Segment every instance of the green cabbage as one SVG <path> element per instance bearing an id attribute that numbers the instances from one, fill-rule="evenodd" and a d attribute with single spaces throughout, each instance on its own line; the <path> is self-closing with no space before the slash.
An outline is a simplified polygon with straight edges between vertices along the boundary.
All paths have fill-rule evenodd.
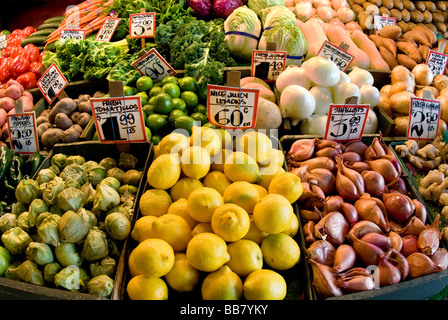
<path id="1" fill-rule="evenodd" d="M 258 14 L 260 10 L 266 8 L 277 5 L 285 6 L 285 0 L 248 0 L 247 4 L 249 8 L 253 10 L 254 12 Z"/>
<path id="2" fill-rule="evenodd" d="M 276 25 L 289 23 L 294 24 L 296 18 L 295 14 L 288 9 L 288 8 L 284 6 L 278 5 L 266 8 L 260 10 L 258 14 L 260 18 L 264 30 L 266 30 L 275 26 Z"/>

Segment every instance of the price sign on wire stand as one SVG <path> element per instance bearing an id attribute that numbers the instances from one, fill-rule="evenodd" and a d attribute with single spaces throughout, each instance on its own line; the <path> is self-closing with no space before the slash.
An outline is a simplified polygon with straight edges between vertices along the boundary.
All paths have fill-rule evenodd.
<path id="1" fill-rule="evenodd" d="M 345 72 L 354 58 L 354 56 L 347 52 L 349 46 L 343 43 L 339 47 L 330 42 L 325 40 L 318 54 L 318 56 L 326 57 L 336 64 L 341 71 Z"/>
<path id="2" fill-rule="evenodd" d="M 37 83 L 38 86 L 43 95 L 50 105 L 64 90 L 64 89 L 68 84 L 67 80 L 54 62 L 48 69 L 44 70 L 43 74 Z M 41 69 L 45 69 L 44 67 Z"/>
<path id="3" fill-rule="evenodd" d="M 159 54 L 155 48 L 153 48 L 144 54 L 138 59 L 131 64 L 143 75 L 149 76 L 152 80 L 156 82 L 160 81 L 167 76 L 172 76 L 176 74 L 176 72 L 172 66 Z"/>
<path id="4" fill-rule="evenodd" d="M 259 89 L 247 88 L 243 88 L 239 87 L 240 76 L 240 72 L 236 71 L 232 71 L 227 73 L 229 86 L 207 85 L 207 111 L 209 122 L 216 126 L 227 129 L 247 129 L 252 128 L 256 125 L 259 95 Z"/>
<path id="5" fill-rule="evenodd" d="M 147 13 L 130 14 L 130 38 L 143 38 L 154 37 L 155 33 L 155 13 L 151 12 Z"/>
<path id="6" fill-rule="evenodd" d="M 81 40 L 85 39 L 85 37 L 86 31 L 81 29 L 62 29 L 60 32 L 60 39 L 61 41 L 65 41 L 69 39 L 77 39 Z"/>
<path id="7" fill-rule="evenodd" d="M 263 80 L 267 82 L 274 82 L 277 78 L 280 73 L 284 71 L 285 68 L 287 52 L 283 51 L 253 50 L 252 55 L 251 76 L 256 77 Z"/>
<path id="8" fill-rule="evenodd" d="M 92 113 L 99 138 L 102 143 L 119 143 L 142 142 L 146 142 L 147 138 L 140 96 L 122 96 L 118 97 L 98 98 L 90 98 Z M 116 81 L 122 86 L 122 81 Z"/>
<path id="9" fill-rule="evenodd" d="M 23 109 L 21 100 L 17 100 L 15 102 L 15 106 L 16 114 L 7 114 L 8 120 L 10 141 L 10 145 L 11 149 L 18 153 L 22 155 L 29 155 L 39 151 L 39 142 L 37 133 L 37 129 L 35 113 L 34 111 L 30 112 L 24 112 Z"/>
<path id="10" fill-rule="evenodd" d="M 430 68 L 434 75 L 444 74 L 448 61 L 448 55 L 444 53 L 445 47 L 445 43 L 443 42 L 439 45 L 438 51 L 430 50 L 426 61 L 426 65 Z"/>
<path id="11" fill-rule="evenodd" d="M 362 136 L 370 106 L 368 105 L 360 105 L 351 103 L 347 103 L 342 105 L 330 105 L 325 134 L 324 138 L 331 140 L 342 141 L 340 142 L 355 140 L 360 140 Z"/>
<path id="12" fill-rule="evenodd" d="M 375 15 L 374 18 L 374 33 L 376 34 L 384 27 L 388 25 L 396 25 L 397 20 L 393 17 L 383 16 Z"/>
<path id="13" fill-rule="evenodd" d="M 96 38 L 94 38 L 98 41 L 106 42 L 110 42 L 111 39 L 120 21 L 120 18 L 107 18 L 104 22 L 97 34 Z"/>
<path id="14" fill-rule="evenodd" d="M 7 47 L 7 35 L 1 35 L 0 38 L 0 50 L 2 50 Z"/>
<path id="15" fill-rule="evenodd" d="M 434 140 L 437 134 L 441 110 L 441 101 L 433 99 L 415 97 L 411 97 L 411 102 L 407 135 L 407 139 L 431 141 Z M 428 96 L 424 91 L 427 98 Z"/>

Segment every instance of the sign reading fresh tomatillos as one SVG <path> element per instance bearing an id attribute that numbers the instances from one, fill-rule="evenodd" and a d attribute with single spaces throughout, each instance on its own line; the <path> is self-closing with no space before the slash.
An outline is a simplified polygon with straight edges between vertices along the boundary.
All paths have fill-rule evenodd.
<path id="1" fill-rule="evenodd" d="M 160 81 L 167 76 L 172 76 L 176 74 L 176 72 L 172 66 L 158 53 L 156 49 L 153 48 L 147 52 L 134 62 L 132 64 L 142 75 L 149 76 L 152 80 L 156 82 Z"/>
<path id="2" fill-rule="evenodd" d="M 441 100 L 428 99 L 416 97 L 411 97 L 411 102 L 407 135 L 407 139 L 418 140 L 423 140 L 430 141 L 434 140 L 438 131 L 438 128 L 441 110 Z"/>
<path id="3" fill-rule="evenodd" d="M 10 143 L 11 149 L 20 154 L 32 154 L 39 151 L 39 143 L 37 133 L 37 128 L 35 116 L 35 112 L 34 111 L 28 112 L 12 114 L 8 114 L 8 120 L 10 139 Z"/>
<path id="4" fill-rule="evenodd" d="M 340 141 L 360 140 L 363 133 L 369 110 L 369 105 L 344 104 L 342 105 L 330 105 L 324 139 Z"/>
<path id="5" fill-rule="evenodd" d="M 110 42 L 111 39 L 120 21 L 120 18 L 107 18 L 98 32 L 96 38 L 94 38 L 98 41 L 106 42 Z"/>
<path id="6" fill-rule="evenodd" d="M 99 140 L 104 143 L 116 143 L 143 142 L 147 141 L 146 131 L 143 116 L 140 96 L 128 96 L 124 97 L 96 98 L 90 98 L 92 113 L 98 134 Z"/>
<path id="7" fill-rule="evenodd" d="M 147 13 L 130 14 L 129 21 L 130 19 L 130 38 L 141 38 L 154 37 L 155 33 L 155 12 L 150 12 Z"/>
<path id="8" fill-rule="evenodd" d="M 38 86 L 43 95 L 50 105 L 54 101 L 57 96 L 61 93 L 68 84 L 67 80 L 54 62 L 43 74 L 37 83 Z"/>
<path id="9" fill-rule="evenodd" d="M 207 111 L 209 122 L 214 125 L 222 128 L 231 129 L 246 129 L 253 128 L 256 123 L 259 97 L 259 89 L 211 85 L 207 85 Z"/>
<path id="10" fill-rule="evenodd" d="M 443 53 L 431 50 L 430 51 L 426 61 L 426 65 L 431 69 L 434 75 L 435 76 L 440 74 L 444 74 L 447 65 L 448 59 L 448 55 Z"/>
<path id="11" fill-rule="evenodd" d="M 60 32 L 60 40 L 63 41 L 70 39 L 76 39 L 81 40 L 85 39 L 85 37 L 86 31 L 81 29 L 62 29 Z"/>
<path id="12" fill-rule="evenodd" d="M 268 82 L 272 82 L 276 80 L 279 74 L 284 71 L 285 68 L 287 52 L 285 51 L 275 51 L 257 50 L 253 50 L 252 55 L 251 76 L 256 77 L 263 80 Z"/>
<path id="13" fill-rule="evenodd" d="M 374 30 L 376 35 L 382 28 L 383 28 L 388 25 L 396 25 L 397 20 L 393 17 L 383 16 L 375 15 L 374 18 Z"/>

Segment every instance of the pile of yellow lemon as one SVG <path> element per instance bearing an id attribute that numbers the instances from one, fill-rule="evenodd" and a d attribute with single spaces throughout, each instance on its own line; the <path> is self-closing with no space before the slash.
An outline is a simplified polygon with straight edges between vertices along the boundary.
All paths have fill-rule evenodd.
<path id="1" fill-rule="evenodd" d="M 199 286 L 204 300 L 246 299 L 251 300 L 280 300 L 285 298 L 287 290 L 286 280 L 277 271 L 293 268 L 300 260 L 300 249 L 294 237 L 298 231 L 298 220 L 291 204 L 299 198 L 303 190 L 299 177 L 283 169 L 284 158 L 282 153 L 273 147 L 270 138 L 261 132 L 249 131 L 234 138 L 225 130 L 194 126 L 191 138 L 174 132 L 164 137 L 155 148 L 155 158 L 148 170 L 147 181 L 150 187 L 139 199 L 140 217 L 135 224 L 130 236 L 139 243 L 131 252 L 128 261 L 131 278 L 127 285 L 129 299 L 138 300 L 168 299 L 168 286 L 178 292 L 190 292 Z"/>

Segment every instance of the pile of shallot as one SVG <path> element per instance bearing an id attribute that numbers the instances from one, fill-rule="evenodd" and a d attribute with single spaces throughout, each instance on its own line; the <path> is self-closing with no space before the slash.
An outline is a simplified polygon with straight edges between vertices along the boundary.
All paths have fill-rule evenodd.
<path id="1" fill-rule="evenodd" d="M 375 137 L 370 145 L 358 140 L 345 143 L 315 138 L 311 139 L 301 139 L 294 141 L 286 155 L 288 170 L 301 178 L 304 191 L 298 201 L 300 216 L 303 222 L 303 229 L 307 250 L 307 257 L 313 272 L 313 285 L 320 298 L 336 297 L 341 295 L 379 288 L 444 270 L 448 265 L 448 251 L 440 246 L 439 215 L 431 222 L 427 223 L 427 212 L 425 206 L 416 199 L 412 199 L 406 183 L 402 178 L 400 165 L 392 152 L 384 143 L 380 137 Z"/>

